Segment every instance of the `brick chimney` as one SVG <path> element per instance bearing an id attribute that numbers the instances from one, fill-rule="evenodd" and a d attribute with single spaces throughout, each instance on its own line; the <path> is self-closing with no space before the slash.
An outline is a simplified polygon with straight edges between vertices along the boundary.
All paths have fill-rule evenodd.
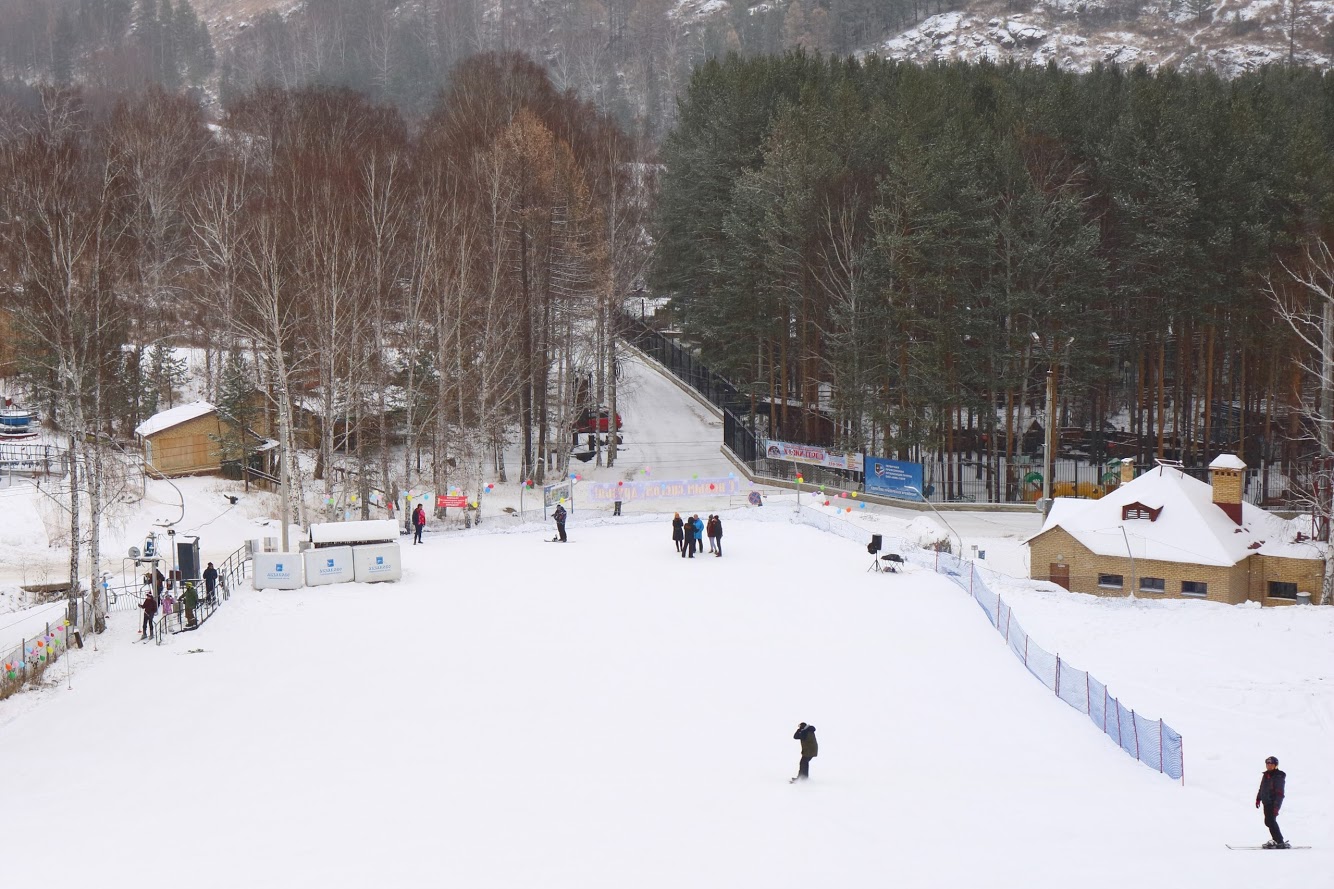
<path id="1" fill-rule="evenodd" d="M 1124 458 L 1119 462 L 1121 463 L 1120 472 L 1120 484 L 1126 484 L 1134 480 L 1135 476 L 1135 467 L 1133 458 Z"/>
<path id="2" fill-rule="evenodd" d="M 1210 463 L 1212 495 L 1212 501 L 1229 516 L 1236 525 L 1242 525 L 1242 493 L 1245 464 L 1237 455 L 1221 454 Z"/>

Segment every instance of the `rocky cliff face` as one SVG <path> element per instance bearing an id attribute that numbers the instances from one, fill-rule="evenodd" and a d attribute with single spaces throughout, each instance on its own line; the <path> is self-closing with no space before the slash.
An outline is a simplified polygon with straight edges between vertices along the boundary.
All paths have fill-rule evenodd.
<path id="1" fill-rule="evenodd" d="M 922 62 L 935 60 L 1012 61 L 1044 65 L 1052 62 L 1069 70 L 1086 71 L 1098 64 L 1132 65 L 1142 63 L 1152 69 L 1170 65 L 1188 69 L 1210 69 L 1227 78 L 1267 64 L 1290 62 L 1319 67 L 1334 66 L 1334 3 L 1327 0 L 1223 0 L 1212 4 L 1194 3 L 1115 8 L 1105 0 L 1058 0 L 1025 8 L 983 1 L 958 11 L 938 14 L 868 51 L 887 57 Z"/>

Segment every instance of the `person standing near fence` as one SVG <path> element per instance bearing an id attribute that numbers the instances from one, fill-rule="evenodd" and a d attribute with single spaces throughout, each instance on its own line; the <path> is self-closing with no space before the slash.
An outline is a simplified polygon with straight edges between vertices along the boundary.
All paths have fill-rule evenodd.
<path id="1" fill-rule="evenodd" d="M 790 780 L 790 783 L 809 779 L 809 766 L 810 760 L 818 756 L 818 745 L 815 735 L 815 727 L 802 721 L 793 736 L 801 744 L 801 754 L 798 775 Z"/>
<path id="2" fill-rule="evenodd" d="M 1271 833 L 1271 841 L 1262 845 L 1264 849 L 1286 849 L 1291 847 L 1284 839 L 1277 820 L 1285 794 L 1285 772 L 1278 769 L 1278 758 L 1271 756 L 1265 759 L 1265 766 L 1255 803 L 1257 808 L 1263 807 L 1264 823 Z"/>
<path id="3" fill-rule="evenodd" d="M 211 561 L 209 561 L 206 568 L 202 573 L 202 577 L 205 583 L 206 589 L 206 600 L 211 604 L 215 602 L 218 572 Z"/>
<path id="4" fill-rule="evenodd" d="M 143 601 L 140 606 L 144 614 L 141 632 L 141 639 L 146 638 L 153 638 L 153 623 L 157 613 L 158 607 L 158 602 L 152 590 L 150 590 Z M 160 571 L 157 576 L 161 577 Z"/>

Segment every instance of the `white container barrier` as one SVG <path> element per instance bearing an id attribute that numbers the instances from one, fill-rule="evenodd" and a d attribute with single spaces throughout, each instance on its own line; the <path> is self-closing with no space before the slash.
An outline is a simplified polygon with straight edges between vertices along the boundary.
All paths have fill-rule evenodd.
<path id="1" fill-rule="evenodd" d="M 303 587 L 302 572 L 302 556 L 298 553 L 255 553 L 253 557 L 253 585 L 255 589 L 297 589 Z"/>
<path id="2" fill-rule="evenodd" d="M 353 547 L 341 546 L 306 550 L 303 554 L 306 583 L 311 586 L 350 582 L 354 581 Z"/>
<path id="3" fill-rule="evenodd" d="M 399 581 L 402 575 L 401 551 L 398 543 L 388 543 L 353 547 L 353 559 L 355 567 L 355 581 L 362 582 Z"/>
<path id="4" fill-rule="evenodd" d="M 313 523 L 310 527 L 309 540 L 316 545 L 335 544 L 364 544 L 397 541 L 400 534 L 398 523 L 392 520 L 368 520 L 326 523 Z"/>

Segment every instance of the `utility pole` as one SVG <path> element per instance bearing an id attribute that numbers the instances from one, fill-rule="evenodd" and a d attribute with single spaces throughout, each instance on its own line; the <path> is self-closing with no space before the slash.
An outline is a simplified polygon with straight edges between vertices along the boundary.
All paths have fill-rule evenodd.
<path id="1" fill-rule="evenodd" d="M 1052 475 L 1054 463 L 1053 457 L 1055 437 L 1055 359 L 1053 355 L 1047 374 L 1047 390 L 1044 456 L 1043 486 L 1042 491 L 1044 520 L 1050 511 L 1052 495 Z"/>
<path id="2" fill-rule="evenodd" d="M 1331 378 L 1334 373 L 1334 302 L 1326 298 L 1322 303 L 1322 322 L 1320 400 L 1318 423 L 1321 471 L 1324 483 L 1320 488 L 1323 501 L 1320 505 L 1322 519 L 1319 538 L 1328 542 L 1330 535 L 1330 517 L 1334 509 L 1334 486 L 1331 482 L 1331 458 L 1334 454 L 1331 440 L 1333 431 L 1330 426 L 1334 421 L 1334 382 Z"/>
<path id="3" fill-rule="evenodd" d="M 281 552 L 285 553 L 289 552 L 289 529 L 288 525 L 289 497 L 288 465 L 289 451 L 285 418 L 281 410 L 278 418 L 281 447 L 280 454 L 280 496 Z"/>

